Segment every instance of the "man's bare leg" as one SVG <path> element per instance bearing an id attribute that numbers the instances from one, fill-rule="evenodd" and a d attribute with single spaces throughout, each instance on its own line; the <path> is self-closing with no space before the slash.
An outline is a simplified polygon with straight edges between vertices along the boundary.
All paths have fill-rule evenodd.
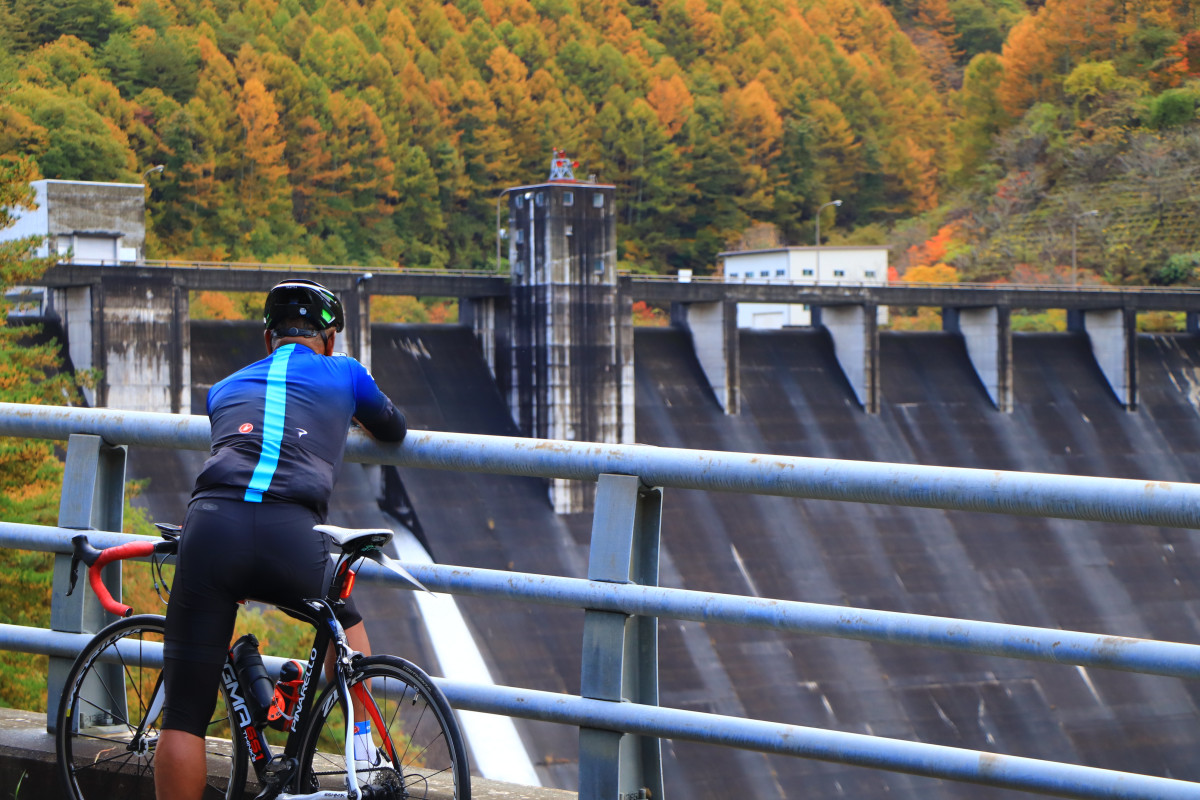
<path id="1" fill-rule="evenodd" d="M 201 800 L 207 780 L 207 764 L 205 756 L 205 739 L 180 730 L 169 729 L 161 732 L 157 744 L 154 763 L 154 780 L 157 800 Z"/>

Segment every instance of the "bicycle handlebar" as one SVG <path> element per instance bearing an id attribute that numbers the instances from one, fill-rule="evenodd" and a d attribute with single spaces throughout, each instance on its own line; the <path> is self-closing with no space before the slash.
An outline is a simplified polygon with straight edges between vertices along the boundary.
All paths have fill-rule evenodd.
<path id="1" fill-rule="evenodd" d="M 65 595 L 70 596 L 75 588 L 78 566 L 81 561 L 88 567 L 88 581 L 104 609 L 120 617 L 129 617 L 133 611 L 131 607 L 115 600 L 102 580 L 101 572 L 103 567 L 114 561 L 130 558 L 148 556 L 155 553 L 167 554 L 176 552 L 177 541 L 169 539 L 159 542 L 137 541 L 106 548 L 97 548 L 90 544 L 86 534 L 80 534 L 72 537 L 73 549 L 69 587 Z"/>

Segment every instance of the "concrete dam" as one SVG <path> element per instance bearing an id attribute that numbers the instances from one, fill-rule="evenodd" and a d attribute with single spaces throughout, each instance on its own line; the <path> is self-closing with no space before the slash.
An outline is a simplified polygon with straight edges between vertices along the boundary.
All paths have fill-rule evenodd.
<path id="1" fill-rule="evenodd" d="M 1190 482 L 1200 481 L 1200 339 L 1190 335 L 1138 335 L 1139 403 L 1131 413 L 1118 401 L 1081 333 L 1013 335 L 1013 409 L 999 413 L 973 368 L 962 337 L 953 333 L 880 333 L 879 412 L 864 413 L 840 367 L 826 330 L 739 331 L 740 415 L 722 411 L 685 328 L 638 328 L 633 339 L 636 442 L 660 446 Z M 1200 544 L 1191 531 L 769 497 L 671 490 L 663 502 L 661 586 L 1185 642 L 1200 643 Z M 1199 687 L 1172 679 L 664 619 L 660 624 L 661 705 L 1200 781 Z M 331 521 L 344 525 L 410 527 L 439 563 L 585 578 L 592 515 L 554 513 L 544 480 L 346 464 L 331 506 Z M 370 328 L 373 374 L 417 429 L 517 436 L 517 427 L 476 338 L 467 326 L 375 325 Z M 822 762 L 666 741 L 663 778 L 671 798 L 1014 798 L 1028 795 Z M 497 684 L 579 693 L 582 612 L 459 597 L 458 601 Z M 254 323 L 190 323 L 192 409 L 201 414 L 210 384 L 261 355 L 261 333 Z M 180 519 L 203 454 L 130 448 L 130 477 L 149 480 L 140 500 L 157 519 Z M 441 673 L 408 594 L 370 587 L 364 609 L 376 650 L 396 652 Z M 544 785 L 570 789 L 577 787 L 577 731 L 517 720 L 518 732 Z"/>

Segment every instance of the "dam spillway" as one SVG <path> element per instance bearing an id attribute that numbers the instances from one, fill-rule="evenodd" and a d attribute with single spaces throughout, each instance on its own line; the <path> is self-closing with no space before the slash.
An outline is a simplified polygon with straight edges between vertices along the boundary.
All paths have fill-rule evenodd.
<path id="1" fill-rule="evenodd" d="M 880 333 L 880 413 L 864 414 L 841 371 L 828 334 L 817 328 L 740 333 L 740 415 L 727 415 L 716 400 L 686 330 L 638 328 L 634 338 L 637 442 L 659 446 L 1191 482 L 1200 479 L 1200 341 L 1189 335 L 1138 336 L 1139 405 L 1132 413 L 1119 404 L 1081 333 L 1013 335 L 1013 410 L 998 413 L 973 368 L 961 337 L 951 333 Z M 1188 642 L 1200 641 L 1196 578 L 1200 550 L 1191 531 L 679 490 L 665 494 L 662 530 L 662 586 Z M 660 623 L 662 705 L 1199 780 L 1197 689 L 1178 680 L 668 620 Z M 434 558 L 444 563 L 577 577 L 585 576 L 591 520 L 588 514 L 554 514 L 542 480 L 410 469 L 384 470 L 348 464 L 332 502 L 331 520 L 348 525 L 387 523 L 382 508 L 409 516 Z M 417 428 L 515 436 L 516 428 L 469 328 L 453 326 L 374 325 L 372 329 L 373 373 Z M 1024 795 L 819 762 L 664 742 L 665 779 L 671 798 L 1016 797 Z M 578 693 L 582 613 L 462 597 L 461 605 L 498 683 Z M 207 385 L 259 356 L 262 336 L 251 323 L 191 323 L 193 410 L 200 414 Z M 151 478 L 143 499 L 157 516 L 182 516 L 196 455 L 131 453 L 131 476 Z M 519 727 L 546 785 L 575 788 L 575 731 L 523 722 Z M 429 664 L 422 632 L 381 600 L 371 628 L 374 641 Z"/>

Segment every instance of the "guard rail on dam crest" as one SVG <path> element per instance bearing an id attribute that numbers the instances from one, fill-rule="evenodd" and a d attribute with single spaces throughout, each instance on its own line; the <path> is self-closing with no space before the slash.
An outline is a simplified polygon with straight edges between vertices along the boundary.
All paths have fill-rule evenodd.
<path id="1" fill-rule="evenodd" d="M 437 681 L 456 709 L 578 726 L 580 733 L 579 797 L 592 800 L 672 797 L 662 780 L 660 738 L 684 740 L 1066 797 L 1093 798 L 1200 798 L 1200 783 L 882 737 L 658 707 L 657 619 L 662 618 L 744 626 L 1085 667 L 1096 667 L 1193 680 L 1200 678 L 1200 646 L 1195 645 L 799 602 L 706 593 L 658 587 L 659 533 L 665 489 L 677 488 L 1200 529 L 1200 485 L 997 471 L 413 431 L 402 445 L 379 444 L 355 432 L 347 445 L 347 461 L 598 482 L 587 579 L 410 563 L 409 568 L 427 587 L 440 592 L 585 610 L 580 696 L 441 679 Z M 56 699 L 68 661 L 104 619 L 86 593 L 63 597 L 71 536 L 81 529 L 94 530 L 97 543 L 114 544 L 129 538 L 121 533 L 126 445 L 206 451 L 210 446 L 207 418 L 166 414 L 0 404 L 0 435 L 68 441 L 59 527 L 0 523 L 0 546 L 57 553 L 50 630 L 0 624 L 0 648 L 51 655 L 48 696 Z M 386 584 L 390 574 L 367 564 L 360 578 Z"/>

